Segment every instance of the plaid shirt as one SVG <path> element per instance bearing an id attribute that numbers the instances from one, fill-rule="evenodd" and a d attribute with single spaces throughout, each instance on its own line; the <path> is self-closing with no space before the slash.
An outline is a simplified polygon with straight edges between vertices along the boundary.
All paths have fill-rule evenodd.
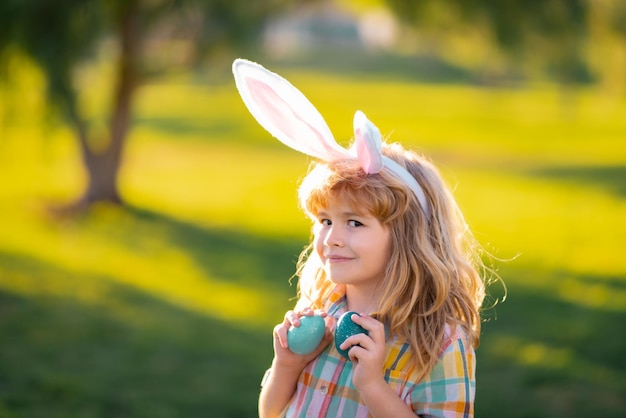
<path id="1" fill-rule="evenodd" d="M 419 382 L 417 372 L 406 373 L 404 369 L 410 356 L 409 342 L 391 338 L 386 342 L 385 379 L 403 401 L 412 408 L 416 415 L 424 417 L 472 417 L 474 408 L 475 386 L 475 352 L 460 327 L 452 334 L 448 326 L 446 330 L 447 338 L 438 361 L 430 373 Z M 285 417 L 350 417 L 358 418 L 371 416 L 352 382 L 352 363 L 344 359 L 337 351 L 332 342 L 323 353 L 305 367 L 299 378 L 294 395 L 286 409 Z M 327 303 L 326 310 L 329 315 L 337 319 L 347 310 L 344 286 L 337 286 Z"/>

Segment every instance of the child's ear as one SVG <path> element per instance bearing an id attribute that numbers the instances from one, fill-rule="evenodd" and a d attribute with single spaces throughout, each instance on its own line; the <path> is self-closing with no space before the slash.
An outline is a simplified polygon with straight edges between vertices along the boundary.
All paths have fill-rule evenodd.
<path id="1" fill-rule="evenodd" d="M 296 150 L 319 159 L 327 161 L 349 157 L 349 153 L 336 143 L 328 126 L 321 115 L 305 96 L 285 79 L 258 64 L 242 59 L 238 59 L 233 62 L 233 71 L 237 87 L 242 98 L 249 110 L 261 126 L 286 145 Z"/>

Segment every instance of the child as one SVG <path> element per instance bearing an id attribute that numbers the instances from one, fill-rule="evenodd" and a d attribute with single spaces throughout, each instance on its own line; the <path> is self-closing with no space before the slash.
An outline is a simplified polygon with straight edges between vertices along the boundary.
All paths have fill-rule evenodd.
<path id="1" fill-rule="evenodd" d="M 484 295 L 484 284 L 479 272 L 482 266 L 469 230 L 455 202 L 436 169 L 428 161 L 396 144 L 382 144 L 378 129 L 359 111 L 355 116 L 355 145 L 348 151 L 336 143 L 322 117 L 303 95 L 284 79 L 251 62 L 239 59 L 232 64 L 237 86 L 246 105 L 262 126 L 285 144 L 318 160 L 300 186 L 299 197 L 302 208 L 313 221 L 313 242 L 301 255 L 298 265 L 299 299 L 293 311 L 287 312 L 282 323 L 274 328 L 274 360 L 263 380 L 259 403 L 260 418 L 281 416 L 294 417 L 473 417 L 475 389 L 475 349 L 479 343 L 480 321 L 479 311 Z M 291 326 L 300 327 L 302 317 L 314 314 L 324 316 L 326 328 L 322 342 L 311 354 L 294 354 L 288 347 L 287 331 Z M 368 332 L 351 336 L 338 348 L 349 352 L 345 359 L 331 342 L 338 318 L 347 311 L 359 312 L 350 318 Z"/>

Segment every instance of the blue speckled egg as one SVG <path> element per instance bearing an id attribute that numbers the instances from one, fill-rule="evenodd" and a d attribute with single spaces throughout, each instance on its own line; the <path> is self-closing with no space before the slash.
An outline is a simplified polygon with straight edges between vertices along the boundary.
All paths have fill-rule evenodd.
<path id="1" fill-rule="evenodd" d="M 335 346 L 339 353 L 347 359 L 349 359 L 348 352 L 351 347 L 345 350 L 340 349 L 341 344 L 348 338 L 353 335 L 361 333 L 368 335 L 368 331 L 359 325 L 353 322 L 351 318 L 353 314 L 360 315 L 354 311 L 350 311 L 343 314 L 338 321 L 335 331 Z"/>
<path id="2" fill-rule="evenodd" d="M 302 355 L 308 354 L 315 350 L 322 340 L 325 332 L 325 320 L 319 315 L 314 315 L 310 316 L 304 316 L 300 318 L 300 326 L 297 327 L 293 326 L 290 327 L 287 334 L 287 338 L 289 349 L 294 353 Z"/>

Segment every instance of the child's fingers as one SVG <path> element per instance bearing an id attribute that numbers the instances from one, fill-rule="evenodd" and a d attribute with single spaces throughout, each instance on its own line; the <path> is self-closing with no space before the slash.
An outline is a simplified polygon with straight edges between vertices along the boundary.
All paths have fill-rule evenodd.
<path id="1" fill-rule="evenodd" d="M 282 348 L 288 348 L 287 335 L 288 326 L 287 325 L 286 327 L 284 323 L 283 324 L 279 324 L 275 326 L 273 334 L 276 341 Z"/>
<path id="2" fill-rule="evenodd" d="M 374 347 L 375 343 L 372 338 L 365 334 L 361 333 L 362 334 L 356 334 L 349 337 L 339 346 L 343 350 L 350 349 L 351 352 L 351 347 L 359 346 L 365 349 L 371 349 Z"/>
<path id="3" fill-rule="evenodd" d="M 370 367 L 375 367 L 382 366 L 384 359 L 385 347 L 384 343 L 378 343 L 368 335 L 361 333 L 352 336 L 345 340 L 343 344 L 339 347 L 343 350 L 348 350 L 349 359 L 355 362 L 366 364 Z"/>
<path id="4" fill-rule="evenodd" d="M 370 316 L 365 314 L 357 315 L 355 313 L 352 317 L 353 322 L 362 327 L 368 331 L 369 335 L 375 342 L 379 343 L 385 341 L 385 333 L 384 326 L 381 322 Z"/>
<path id="5" fill-rule="evenodd" d="M 300 318 L 304 316 L 309 316 L 318 315 L 324 318 L 327 316 L 326 312 L 322 310 L 313 310 L 309 307 L 307 307 L 299 311 L 290 310 L 286 313 L 284 319 L 284 325 L 288 327 L 292 325 L 299 328 L 301 322 Z"/>
<path id="6" fill-rule="evenodd" d="M 318 309 L 313 312 L 315 313 L 313 314 L 318 315 L 322 317 L 325 318 L 327 317 L 327 313 L 323 310 L 322 309 Z"/>
<path id="7" fill-rule="evenodd" d="M 314 312 L 310 307 L 307 307 L 302 310 L 298 312 L 300 316 L 311 316 L 315 313 Z"/>
<path id="8" fill-rule="evenodd" d="M 361 335 L 350 337 L 354 340 L 347 339 L 345 343 L 342 345 L 342 349 L 348 349 L 348 355 L 351 361 L 359 361 L 374 358 L 377 352 L 377 346 L 375 342 L 368 336 L 364 334 L 359 334 Z"/>
<path id="9" fill-rule="evenodd" d="M 366 351 L 364 348 L 358 345 L 354 345 L 348 352 L 348 356 L 351 361 L 355 363 L 358 362 L 359 358 L 364 355 Z"/>
<path id="10" fill-rule="evenodd" d="M 296 312 L 292 310 L 289 310 L 285 315 L 283 325 L 284 325 L 288 328 L 292 325 L 297 327 L 300 326 L 300 315 Z"/>
<path id="11" fill-rule="evenodd" d="M 382 349 L 384 352 L 385 336 L 385 331 L 384 326 L 381 322 L 370 316 L 362 314 L 358 315 L 354 314 L 351 318 L 355 324 L 359 325 L 368 332 L 368 334 L 362 333 L 356 334 L 349 337 L 341 344 L 340 348 L 344 350 L 348 350 L 348 356 L 353 360 L 359 360 L 364 356 L 369 357 L 373 355 L 379 357 Z"/>

